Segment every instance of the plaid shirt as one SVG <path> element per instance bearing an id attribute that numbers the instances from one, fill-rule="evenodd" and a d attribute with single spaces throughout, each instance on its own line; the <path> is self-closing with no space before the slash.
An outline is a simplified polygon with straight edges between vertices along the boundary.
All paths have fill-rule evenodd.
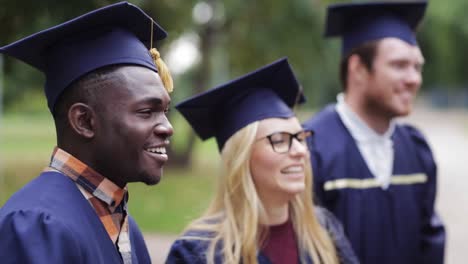
<path id="1" fill-rule="evenodd" d="M 71 178 L 76 184 L 83 195 L 89 202 L 96 212 L 105 228 L 110 238 L 118 249 L 124 264 L 131 263 L 131 247 L 128 230 L 127 202 L 128 198 L 127 188 L 122 189 L 106 178 L 82 162 L 60 148 L 56 147 L 53 152 L 50 165 L 44 170 L 49 171 L 57 171 Z"/>

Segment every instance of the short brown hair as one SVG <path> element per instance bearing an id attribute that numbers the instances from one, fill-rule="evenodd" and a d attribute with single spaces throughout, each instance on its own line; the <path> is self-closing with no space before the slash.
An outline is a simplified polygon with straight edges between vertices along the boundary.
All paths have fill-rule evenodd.
<path id="1" fill-rule="evenodd" d="M 354 54 L 358 55 L 361 61 L 370 72 L 372 69 L 373 62 L 377 52 L 377 48 L 380 40 L 373 41 L 367 42 L 359 46 L 354 49 L 345 57 L 341 60 L 340 67 L 340 80 L 344 90 L 346 90 L 348 75 L 348 68 L 349 58 Z"/>

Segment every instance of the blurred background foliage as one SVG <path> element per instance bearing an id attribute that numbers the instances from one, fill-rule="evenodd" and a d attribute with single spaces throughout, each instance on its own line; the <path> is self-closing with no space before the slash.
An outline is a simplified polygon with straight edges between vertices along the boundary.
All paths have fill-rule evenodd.
<path id="1" fill-rule="evenodd" d="M 249 1 L 235 0 L 134 0 L 129 1 L 139 6 L 155 18 L 169 33 L 169 38 L 159 43 L 164 55 L 169 55 L 176 75 L 176 86 L 175 101 L 263 65 L 283 56 L 288 56 L 304 87 L 309 99 L 308 107 L 320 106 L 331 100 L 340 88 L 337 79 L 337 65 L 339 58 L 339 40 L 325 41 L 322 37 L 326 4 L 350 1 L 324 0 L 292 0 L 288 1 L 268 0 L 253 0 Z M 443 1 L 430 1 L 428 11 L 420 30 L 419 39 L 427 60 L 425 71 L 425 87 L 436 87 L 449 85 L 454 89 L 462 89 L 466 82 L 464 67 L 468 54 L 463 51 L 468 40 L 468 17 L 464 15 L 468 2 L 463 0 L 451 0 L 449 5 Z M 104 0 L 71 0 L 67 1 L 49 0 L 36 1 L 32 0 L 0 0 L 1 7 L 0 14 L 0 45 L 4 45 L 13 41 L 91 10 L 118 1 Z M 34 93 L 41 92 L 43 78 L 39 72 L 13 59 L 7 58 L 4 64 L 5 80 L 3 102 L 6 110 L 20 111 L 14 105 L 20 103 L 25 93 Z M 38 107 L 37 111 L 45 111 L 45 107 Z"/>
<path id="2" fill-rule="evenodd" d="M 338 70 L 340 43 L 338 39 L 325 41 L 322 37 L 326 6 L 331 3 L 350 2 L 331 0 L 292 0 L 288 1 L 266 0 L 135 0 L 129 1 L 139 6 L 156 19 L 169 33 L 169 37 L 158 44 L 175 76 L 176 89 L 172 101 L 177 102 L 193 94 L 245 73 L 284 56 L 288 57 L 295 70 L 308 98 L 305 108 L 312 109 L 331 101 L 341 88 L 337 78 Z M 465 94 L 467 83 L 465 63 L 468 59 L 468 53 L 463 51 L 468 41 L 468 17 L 463 14 L 468 7 L 468 2 L 463 0 L 452 0 L 448 3 L 431 0 L 419 34 L 420 43 L 427 60 L 424 72 L 424 91 L 429 91 L 437 96 L 439 104 L 447 104 L 446 93 L 451 90 L 463 95 L 462 103 L 468 105 L 468 98 Z M 1 0 L 0 21 L 0 46 L 8 43 L 91 10 L 118 1 L 104 0 L 71 0 L 67 1 L 49 0 Z M 4 67 L 3 106 L 5 112 L 35 114 L 47 112 L 42 93 L 43 78 L 41 73 L 19 61 L 5 57 Z M 173 164 L 188 165 L 196 138 L 189 129 L 182 128 L 173 151 Z M 183 120 L 180 125 L 185 126 Z"/>
<path id="3" fill-rule="evenodd" d="M 187 97 L 255 69 L 284 56 L 288 56 L 309 100 L 302 109 L 304 116 L 334 99 L 341 89 L 338 79 L 338 67 L 340 56 L 340 41 L 322 39 L 326 5 L 351 1 L 319 0 L 135 0 L 129 2 L 136 4 L 152 16 L 169 33 L 169 37 L 157 44 L 164 58 L 173 72 L 176 87 L 172 96 L 174 104 Z M 53 123 L 47 109 L 42 89 L 44 79 L 41 73 L 29 66 L 14 59 L 2 57 L 0 73 L 0 149 L 3 178 L 0 174 L 0 206 L 11 193 L 37 174 L 47 162 L 55 142 Z M 464 106 L 468 106 L 466 61 L 468 61 L 468 17 L 464 14 L 468 8 L 468 0 L 453 0 L 447 1 L 431 0 L 418 36 L 426 61 L 423 90 L 437 104 L 443 106 L 453 102 L 452 98 Z M 170 166 L 167 174 L 167 191 L 151 192 L 140 185 L 133 200 L 138 201 L 152 195 L 161 195 L 152 200 L 161 202 L 168 199 L 183 199 L 176 187 L 185 184 L 178 178 L 183 178 L 186 185 L 197 186 L 193 195 L 200 199 L 189 199 L 182 209 L 206 205 L 210 192 L 206 187 L 213 180 L 211 174 L 216 174 L 217 150 L 213 141 L 203 144 L 198 141 L 188 125 L 176 111 L 171 111 L 171 119 L 176 131 L 173 139 Z M 0 46 L 5 45 L 30 34 L 57 24 L 89 11 L 119 1 L 103 0 L 15 0 L 0 0 Z M 179 230 L 183 222 L 176 223 L 166 231 Z M 139 219 L 151 219 L 152 215 L 146 215 L 146 208 Z M 162 211 L 178 210 L 169 204 Z M 169 222 L 175 218 L 168 212 Z M 201 209 L 196 209 L 193 216 L 199 213 Z"/>

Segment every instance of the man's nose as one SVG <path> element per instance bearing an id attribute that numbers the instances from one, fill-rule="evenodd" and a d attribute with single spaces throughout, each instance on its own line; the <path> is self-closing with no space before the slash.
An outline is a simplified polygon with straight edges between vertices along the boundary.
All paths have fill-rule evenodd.
<path id="1" fill-rule="evenodd" d="M 155 127 L 155 133 L 159 134 L 159 135 L 163 134 L 166 136 L 164 137 L 169 137 L 173 135 L 173 127 L 169 120 L 168 120 L 167 116 L 164 116 L 164 120 L 159 124 Z"/>
<path id="2" fill-rule="evenodd" d="M 410 69 L 409 69 L 406 76 L 406 83 L 414 87 L 418 87 L 421 85 L 422 81 L 422 75 L 420 71 L 420 70 L 412 68 Z"/>

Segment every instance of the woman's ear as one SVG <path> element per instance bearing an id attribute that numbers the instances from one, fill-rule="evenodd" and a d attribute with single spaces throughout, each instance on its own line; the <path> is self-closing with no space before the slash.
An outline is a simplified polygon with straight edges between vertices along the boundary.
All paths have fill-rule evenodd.
<path id="1" fill-rule="evenodd" d="M 72 129 L 75 133 L 88 139 L 93 138 L 95 134 L 96 124 L 96 116 L 94 111 L 89 105 L 82 103 L 75 103 L 69 108 L 68 113 L 68 120 Z"/>

